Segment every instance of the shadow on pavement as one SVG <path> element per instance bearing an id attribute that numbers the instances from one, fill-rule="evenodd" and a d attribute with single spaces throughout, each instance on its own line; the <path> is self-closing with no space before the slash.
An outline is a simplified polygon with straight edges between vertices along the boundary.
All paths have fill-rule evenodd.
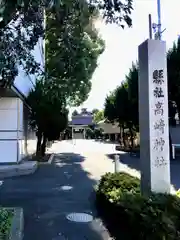
<path id="1" fill-rule="evenodd" d="M 132 156 L 128 153 L 123 152 L 118 154 L 120 158 L 120 162 L 124 165 L 128 166 L 129 168 L 134 169 L 138 171 L 140 171 L 141 170 L 140 165 L 140 158 L 136 156 Z M 171 184 L 173 185 L 176 190 L 180 189 L 180 159 L 176 159 L 178 160 L 171 160 L 170 162 L 171 180 Z M 108 154 L 107 156 L 112 160 L 114 160 L 115 156 L 115 154 Z"/>
<path id="2" fill-rule="evenodd" d="M 56 154 L 51 165 L 47 164 L 40 165 L 36 173 L 32 175 L 6 179 L 0 189 L 0 205 L 8 207 L 21 207 L 24 209 L 25 223 L 25 233 L 24 240 L 86 240 L 98 240 L 109 239 L 105 230 L 101 225 L 101 221 L 96 217 L 96 213 L 93 204 L 94 196 L 91 194 L 96 181 L 91 178 L 90 173 L 86 171 L 82 168 L 81 164 L 85 159 L 83 156 L 72 153 L 63 153 L 59 154 Z M 87 223 L 68 221 L 66 215 L 72 213 L 87 213 L 94 217 L 93 221 Z M 87 219 L 83 218 L 82 221 Z"/>

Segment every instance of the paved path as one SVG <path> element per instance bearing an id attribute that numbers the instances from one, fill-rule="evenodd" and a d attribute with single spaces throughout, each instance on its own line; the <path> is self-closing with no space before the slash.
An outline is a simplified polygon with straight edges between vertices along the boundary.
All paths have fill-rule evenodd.
<path id="1" fill-rule="evenodd" d="M 54 161 L 50 164 L 41 165 L 36 173 L 32 175 L 22 177 L 7 179 L 0 183 L 0 205 L 7 206 L 12 206 L 23 207 L 25 215 L 25 233 L 24 240 L 100 240 L 110 240 L 108 234 L 97 217 L 93 204 L 93 195 L 92 193 L 93 187 L 105 172 L 114 172 L 114 165 L 112 159 L 115 154 L 119 153 L 121 158 L 120 169 L 134 175 L 139 176 L 139 158 L 130 158 L 129 155 L 122 152 L 115 152 L 115 144 L 104 144 L 89 140 L 85 141 L 80 140 L 75 142 L 69 141 L 54 143 L 49 152 L 55 153 Z M 73 212 L 87 213 L 93 216 L 93 221 L 89 223 L 78 223 L 72 222 L 66 219 L 66 215 Z M 176 183 L 176 187 L 180 186 L 179 175 L 180 164 L 175 162 L 171 165 L 172 179 L 172 184 Z M 71 190 L 64 190 L 64 186 L 69 186 Z"/>
<path id="2" fill-rule="evenodd" d="M 97 182 L 101 175 L 108 171 L 113 171 L 113 163 L 106 158 L 103 154 L 103 150 L 93 152 L 96 144 L 85 142 L 83 142 L 84 148 L 81 142 L 75 145 L 71 144 L 71 142 L 55 143 L 52 150 L 56 153 L 52 164 L 41 165 L 35 174 L 16 178 L 6 179 L 0 187 L 0 205 L 7 206 L 16 206 L 23 207 L 25 216 L 25 233 L 24 240 L 87 240 L 108 240 L 110 238 L 107 232 L 103 227 L 100 220 L 96 217 L 96 213 L 93 204 L 94 197 L 92 193 L 93 187 Z M 88 223 L 80 223 L 72 222 L 66 219 L 67 214 L 74 212 L 91 214 L 93 217 L 93 221 Z M 73 188 L 69 190 L 64 190 L 65 186 Z"/>

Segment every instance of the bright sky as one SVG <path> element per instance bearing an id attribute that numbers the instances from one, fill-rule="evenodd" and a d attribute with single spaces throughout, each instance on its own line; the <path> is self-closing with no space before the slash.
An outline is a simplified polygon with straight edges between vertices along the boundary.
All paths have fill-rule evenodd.
<path id="1" fill-rule="evenodd" d="M 108 93 L 119 85 L 129 71 L 127 70 L 131 67 L 132 61 L 137 61 L 138 47 L 142 42 L 148 38 L 149 31 L 148 18 L 148 13 L 152 14 L 152 22 L 157 22 L 157 4 L 156 0 L 134 0 L 134 10 L 132 15 L 133 23 L 133 27 L 129 29 L 127 27 L 124 31 L 119 27 L 115 25 L 107 25 L 103 22 L 98 22 L 97 26 L 101 35 L 106 43 L 106 48 L 103 54 L 99 58 L 98 62 L 98 66 L 93 76 L 92 81 L 92 89 L 89 97 L 85 103 L 81 107 L 76 109 L 80 109 L 84 106 L 90 110 L 94 108 L 98 108 L 99 109 L 103 108 L 105 98 Z M 173 43 L 173 41 L 177 40 L 178 34 L 180 34 L 180 24 L 179 26 L 180 18 L 179 10 L 180 8 L 180 0 L 161 0 L 162 29 L 166 28 L 166 30 L 163 34 L 163 40 L 167 40 L 167 49 L 171 47 Z M 72 111 L 75 109 L 70 109 Z"/>

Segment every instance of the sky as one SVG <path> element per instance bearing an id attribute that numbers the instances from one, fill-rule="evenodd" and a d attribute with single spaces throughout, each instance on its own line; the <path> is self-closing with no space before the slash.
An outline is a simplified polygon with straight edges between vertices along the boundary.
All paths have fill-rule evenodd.
<path id="1" fill-rule="evenodd" d="M 157 0 L 134 0 L 134 9 L 132 15 L 133 27 L 131 28 L 122 29 L 116 25 L 105 24 L 104 21 L 98 21 L 96 24 L 100 34 L 105 41 L 106 45 L 106 48 L 103 54 L 99 57 L 98 62 L 98 66 L 95 71 L 92 78 L 92 89 L 90 93 L 89 98 L 80 107 L 76 109 L 79 110 L 83 107 L 88 108 L 90 111 L 94 108 L 103 109 L 104 105 L 105 98 L 108 93 L 113 90 L 125 79 L 125 75 L 128 74 L 128 71 L 132 64 L 132 62 L 138 60 L 138 46 L 149 37 L 148 14 L 152 14 L 152 22 L 157 23 Z M 173 41 L 177 40 L 178 36 L 180 33 L 180 16 L 179 12 L 180 6 L 180 0 L 161 0 L 161 12 L 162 30 L 166 28 L 166 30 L 162 36 L 162 40 L 165 40 L 167 44 L 167 50 L 172 47 Z M 72 107 L 71 112 L 74 110 Z"/>

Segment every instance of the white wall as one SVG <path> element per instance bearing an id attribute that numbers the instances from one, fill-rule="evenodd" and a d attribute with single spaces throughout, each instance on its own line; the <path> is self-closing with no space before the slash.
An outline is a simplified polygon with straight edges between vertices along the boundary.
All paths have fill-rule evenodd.
<path id="1" fill-rule="evenodd" d="M 28 127 L 27 115 L 27 111 L 21 99 L 17 98 L 0 98 L 0 154 L 0 163 L 16 163 L 21 161 L 27 154 L 31 154 L 35 152 L 36 146 L 36 140 L 35 133 L 31 130 Z"/>
<path id="2" fill-rule="evenodd" d="M 20 160 L 19 142 L 18 139 L 22 139 L 23 138 L 22 117 L 21 108 L 22 110 L 22 104 L 23 104 L 21 100 L 17 98 L 0 98 L 0 154 L 1 152 L 0 159 L 0 163 L 19 162 Z"/>
<path id="3" fill-rule="evenodd" d="M 113 124 L 109 123 L 107 123 L 101 122 L 103 123 L 99 123 L 98 126 L 100 128 L 102 128 L 105 134 L 113 134 L 120 133 L 120 126 L 119 128 L 118 123 Z"/>

